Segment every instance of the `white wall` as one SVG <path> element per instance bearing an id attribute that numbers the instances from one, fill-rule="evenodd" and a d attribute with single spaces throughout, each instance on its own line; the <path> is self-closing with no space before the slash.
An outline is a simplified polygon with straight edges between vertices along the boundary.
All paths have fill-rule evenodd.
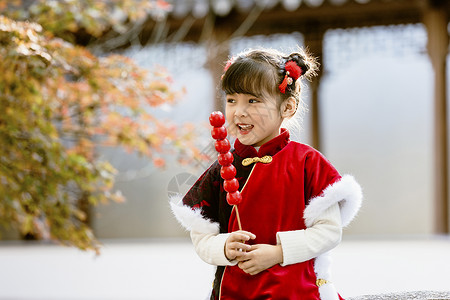
<path id="1" fill-rule="evenodd" d="M 397 59 L 375 56 L 366 59 L 340 72 L 339 76 L 331 78 L 324 78 L 322 111 L 324 152 L 336 165 L 341 171 L 354 174 L 363 187 L 365 200 L 360 215 L 351 227 L 351 232 L 356 233 L 396 234 L 401 233 L 419 234 L 432 232 L 433 172 L 432 167 L 433 163 L 432 116 L 433 94 L 431 78 L 432 70 L 426 57 Z M 389 66 L 388 72 L 385 65 Z"/>

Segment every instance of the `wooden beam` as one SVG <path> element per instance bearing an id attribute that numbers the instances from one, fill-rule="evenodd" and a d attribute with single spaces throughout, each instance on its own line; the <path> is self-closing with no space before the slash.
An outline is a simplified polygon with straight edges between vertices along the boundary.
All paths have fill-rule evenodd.
<path id="1" fill-rule="evenodd" d="M 220 88 L 220 83 L 223 72 L 224 67 L 230 53 L 230 44 L 229 37 L 231 33 L 230 32 L 227 27 L 219 26 L 214 26 L 214 32 L 205 43 L 206 43 L 208 51 L 207 55 L 208 55 L 206 66 L 210 71 L 213 79 L 214 89 L 215 95 L 213 109 L 218 110 L 224 112 L 225 107 L 223 94 Z"/>
<path id="2" fill-rule="evenodd" d="M 261 34 L 288 33 L 295 31 L 304 33 L 311 30 L 310 23 L 314 22 L 318 23 L 324 28 L 330 29 L 401 24 L 420 23 L 423 11 L 427 6 L 427 0 L 399 0 L 386 2 L 385 0 L 371 0 L 370 2 L 363 4 L 353 1 L 349 1 L 342 5 L 333 5 L 326 1 L 320 7 L 310 7 L 306 5 L 302 5 L 296 11 L 286 11 L 281 5 L 269 10 L 263 10 L 260 14 L 257 20 L 245 35 L 249 36 Z M 242 13 L 234 8 L 229 14 L 223 17 L 216 16 L 216 23 L 227 27 L 230 32 L 234 32 L 247 18 L 248 14 Z M 198 41 L 200 36 L 205 19 L 198 19 L 192 25 L 184 40 Z M 182 26 L 183 19 L 177 19 L 170 16 L 168 22 L 171 28 L 169 32 L 173 32 Z M 448 4 L 444 9 L 448 11 L 450 8 Z"/>
<path id="3" fill-rule="evenodd" d="M 329 29 L 387 25 L 400 24 L 417 23 L 421 21 L 421 13 L 425 7 L 426 0 L 414 0 L 392 1 L 389 2 L 373 0 L 365 4 L 362 4 L 350 1 L 343 5 L 337 6 L 326 2 L 317 8 L 313 8 L 302 6 L 298 10 L 291 12 L 286 12 L 282 8 L 276 9 L 263 13 L 260 17 L 257 24 L 249 34 L 268 34 L 269 31 L 277 33 L 292 32 L 292 28 L 295 28 L 303 33 L 312 30 L 308 23 L 312 21 L 320 23 L 322 27 Z"/>
<path id="4" fill-rule="evenodd" d="M 448 170 L 448 129 L 446 78 L 446 59 L 448 50 L 449 40 L 447 25 L 449 20 L 446 11 L 435 7 L 431 7 L 424 12 L 423 21 L 426 26 L 428 35 L 428 42 L 427 47 L 434 71 L 434 99 L 435 107 L 434 111 L 435 121 L 434 126 L 435 134 L 434 138 L 435 152 L 435 176 L 434 180 L 435 184 L 435 232 L 441 234 L 449 234 L 449 213 Z"/>
<path id="5" fill-rule="evenodd" d="M 321 123 L 320 116 L 321 118 L 320 105 L 320 96 L 319 91 L 320 83 L 323 67 L 323 41 L 325 30 L 320 28 L 319 24 L 311 24 L 311 28 L 315 28 L 315 30 L 311 30 L 304 34 L 304 41 L 305 45 L 309 50 L 313 56 L 317 57 L 317 61 L 320 65 L 320 67 L 316 78 L 314 78 L 310 85 L 311 93 L 311 103 L 310 107 L 311 121 L 311 136 L 312 140 L 311 142 L 313 147 L 320 151 L 321 149 Z"/>

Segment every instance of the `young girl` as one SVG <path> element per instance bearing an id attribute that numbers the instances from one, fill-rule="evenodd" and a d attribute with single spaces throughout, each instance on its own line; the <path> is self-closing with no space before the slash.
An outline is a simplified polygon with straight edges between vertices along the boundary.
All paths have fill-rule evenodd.
<path id="1" fill-rule="evenodd" d="M 175 205 L 176 199 L 171 200 L 172 209 L 179 222 L 190 231 L 192 241 L 199 256 L 206 262 L 217 266 L 211 299 L 320 299 L 324 300 L 340 298 L 330 279 L 330 261 L 327 253 L 341 241 L 342 227 L 349 224 L 357 212 L 361 204 L 362 195 L 360 187 L 352 177 L 348 175 L 342 177 L 323 155 L 309 146 L 291 141 L 289 131 L 282 127 L 282 122 L 294 117 L 301 109 L 300 90 L 302 78 L 312 75 L 317 68 L 312 59 L 304 53 L 292 53 L 286 56 L 274 50 L 249 50 L 228 61 L 221 84 L 226 96 L 226 117 L 229 132 L 237 137 L 233 152 L 235 166 L 243 200 L 238 207 L 243 230 L 239 230 L 235 209 L 227 203 L 218 160 L 209 167 L 182 199 L 182 205 Z"/>

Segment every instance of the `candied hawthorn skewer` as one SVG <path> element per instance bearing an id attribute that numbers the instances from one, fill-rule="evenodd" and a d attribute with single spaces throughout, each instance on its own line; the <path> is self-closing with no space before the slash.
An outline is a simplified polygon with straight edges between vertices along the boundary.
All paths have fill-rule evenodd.
<path id="1" fill-rule="evenodd" d="M 218 161 L 221 166 L 220 174 L 224 181 L 224 189 L 227 193 L 226 198 L 229 205 L 233 205 L 236 211 L 236 215 L 238 223 L 239 229 L 242 230 L 242 228 L 237 205 L 241 203 L 242 199 L 242 196 L 239 191 L 239 181 L 235 178 L 236 174 L 236 169 L 232 163 L 234 159 L 232 153 L 229 151 L 231 148 L 230 142 L 226 139 L 227 135 L 227 129 L 223 126 L 225 123 L 225 118 L 219 110 L 211 113 L 210 118 L 209 116 L 210 124 L 214 127 L 211 131 L 212 137 L 216 140 L 215 144 L 215 148 L 218 153 Z"/>

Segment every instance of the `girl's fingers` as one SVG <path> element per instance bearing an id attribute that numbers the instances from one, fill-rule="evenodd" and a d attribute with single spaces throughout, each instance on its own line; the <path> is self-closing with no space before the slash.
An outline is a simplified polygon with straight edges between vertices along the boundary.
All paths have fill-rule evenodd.
<path id="1" fill-rule="evenodd" d="M 245 262 L 249 260 L 249 256 L 247 252 L 240 252 L 239 254 L 241 255 L 236 256 L 236 260 L 239 262 Z"/>
<path id="2" fill-rule="evenodd" d="M 263 270 L 261 269 L 260 269 L 255 265 L 252 263 L 248 261 L 238 262 L 239 269 L 240 268 L 246 273 L 251 275 L 255 275 L 261 272 Z"/>
<path id="3" fill-rule="evenodd" d="M 251 249 L 251 245 L 246 244 L 239 242 L 233 242 L 229 244 L 229 245 L 231 249 L 235 249 L 239 251 L 239 249 L 243 249 L 240 251 L 250 251 Z"/>
<path id="4" fill-rule="evenodd" d="M 242 257 L 245 253 L 251 249 L 251 245 L 245 244 L 245 242 L 251 239 L 255 239 L 257 237 L 253 233 L 246 231 L 239 230 L 241 231 L 236 231 L 231 233 L 227 239 L 225 245 L 225 255 L 228 259 L 233 260 L 238 258 L 236 257 Z"/>
<path id="5" fill-rule="evenodd" d="M 250 232 L 241 230 L 240 231 L 236 231 L 243 234 L 247 236 L 248 236 L 249 239 L 255 239 L 256 237 L 256 235 Z"/>
<path id="6" fill-rule="evenodd" d="M 248 235 L 239 233 L 235 233 L 230 236 L 230 238 L 234 241 L 246 241 L 250 240 L 250 237 Z"/>
<path id="7" fill-rule="evenodd" d="M 254 264 L 252 262 L 248 261 L 242 261 L 238 263 L 239 268 L 241 268 L 244 272 L 249 273 L 255 270 L 256 269 Z"/>
<path id="8" fill-rule="evenodd" d="M 238 265 L 240 268 L 244 270 L 245 269 L 247 270 L 251 268 L 255 267 L 255 264 L 256 265 L 254 261 L 248 258 L 246 259 L 245 259 L 239 262 Z"/>
<path id="9" fill-rule="evenodd" d="M 226 254 L 227 258 L 234 258 L 231 260 L 237 259 L 237 257 L 241 257 L 245 255 L 251 248 L 251 246 L 249 245 L 238 242 L 231 242 L 233 243 L 228 243 L 226 247 Z"/>
<path id="10" fill-rule="evenodd" d="M 234 258 L 233 260 L 237 260 L 239 262 L 248 260 L 247 256 L 247 252 L 236 250 L 231 250 L 230 252 Z"/>
<path id="11" fill-rule="evenodd" d="M 232 238 L 236 240 L 247 241 L 251 239 L 255 239 L 256 237 L 253 233 L 245 231 L 236 231 L 231 234 Z"/>

